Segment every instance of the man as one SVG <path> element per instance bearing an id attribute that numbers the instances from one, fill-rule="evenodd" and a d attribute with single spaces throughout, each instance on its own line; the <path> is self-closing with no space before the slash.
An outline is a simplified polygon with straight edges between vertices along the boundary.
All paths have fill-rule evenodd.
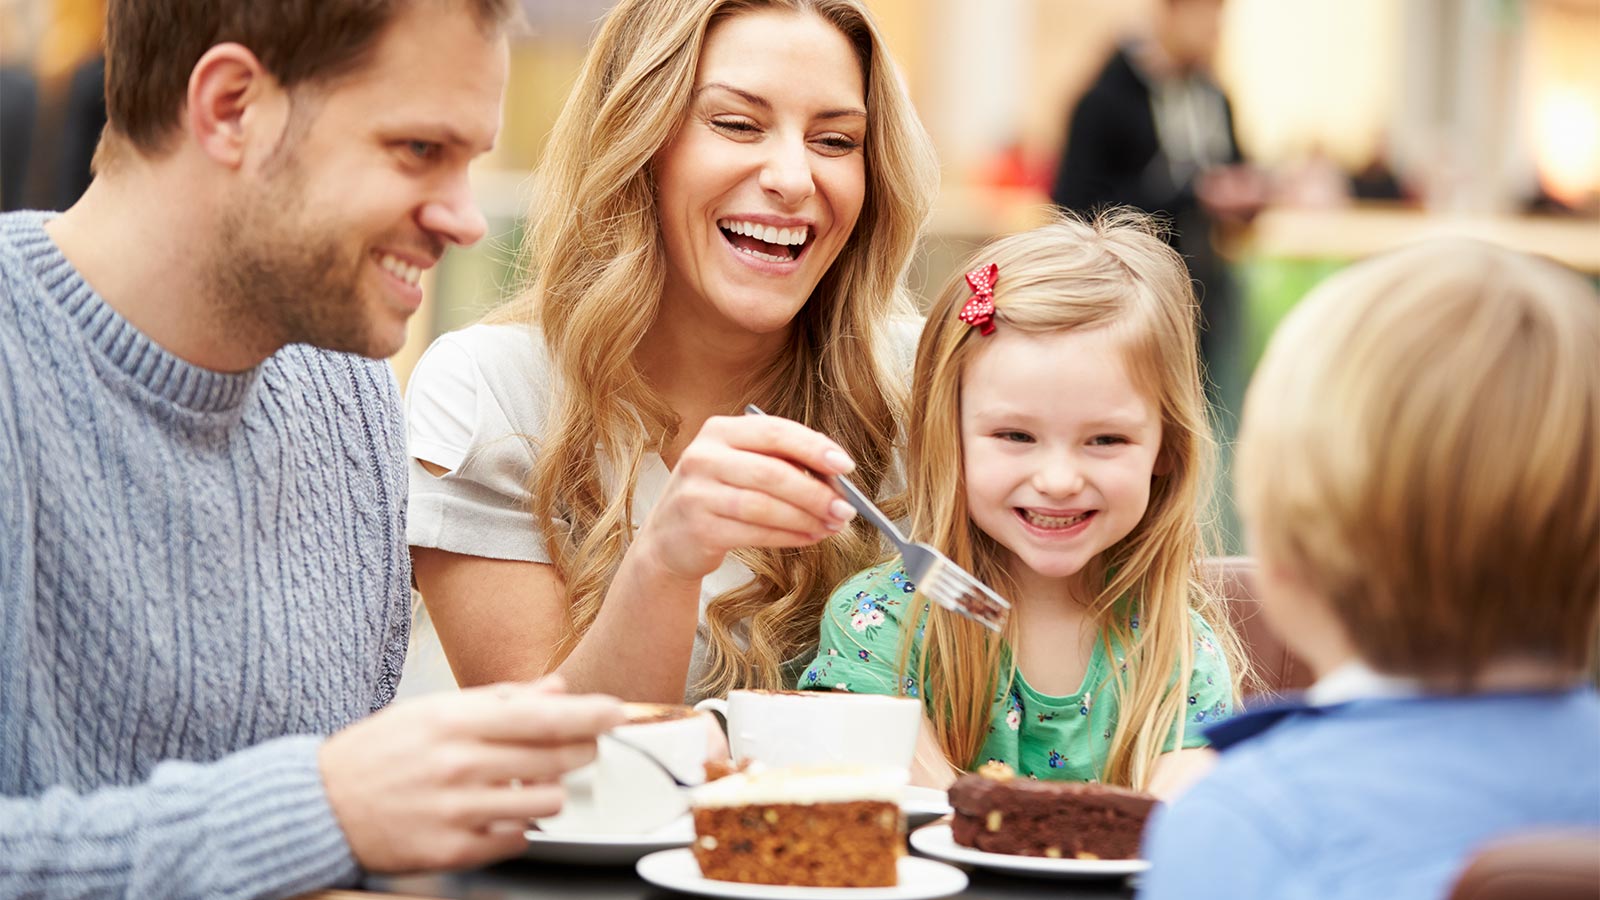
<path id="1" fill-rule="evenodd" d="M 1201 341 L 1203 360 L 1214 367 L 1232 324 L 1232 291 L 1227 268 L 1213 244 L 1212 228 L 1246 222 L 1259 209 L 1264 192 L 1260 177 L 1244 165 L 1234 137 L 1232 111 L 1226 97 L 1206 73 L 1219 35 L 1222 0 L 1160 0 L 1151 39 L 1117 50 L 1074 109 L 1052 198 L 1059 206 L 1087 213 L 1110 205 L 1127 205 L 1171 218 L 1173 244 L 1184 257 L 1198 285 L 1203 315 Z"/>
<path id="2" fill-rule="evenodd" d="M 107 28 L 109 122 L 90 190 L 64 215 L 0 215 L 0 544 L 0 895 L 279 896 L 354 881 L 361 872 L 472 865 L 518 851 L 524 822 L 560 806 L 559 774 L 593 758 L 595 736 L 622 718 L 614 698 L 563 696 L 559 682 L 498 686 L 384 707 L 393 695 L 408 637 L 410 571 L 403 522 L 407 482 L 396 388 L 382 357 L 401 347 L 406 321 L 422 299 L 417 280 L 450 245 L 477 241 L 485 226 L 470 197 L 465 166 L 493 143 L 506 74 L 508 0 L 284 0 L 112 0 Z"/>

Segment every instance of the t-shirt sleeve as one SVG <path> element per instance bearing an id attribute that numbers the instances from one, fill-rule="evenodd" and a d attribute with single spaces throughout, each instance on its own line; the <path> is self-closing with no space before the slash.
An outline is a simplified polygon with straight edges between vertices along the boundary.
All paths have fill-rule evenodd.
<path id="1" fill-rule="evenodd" d="M 481 340 L 494 326 L 476 326 L 471 330 L 444 335 L 427 350 L 414 369 L 407 392 L 407 445 L 410 458 L 407 540 L 411 546 L 435 548 L 480 557 L 549 563 L 551 559 L 528 503 L 527 485 L 534 461 L 534 442 L 543 423 L 517 422 L 492 387 L 484 366 L 507 364 L 500 358 L 520 350 L 532 357 L 532 344 L 506 340 L 502 334 L 490 343 Z M 426 469 L 424 461 L 446 471 L 441 476 Z M 525 389 L 531 393 L 537 389 L 531 378 Z"/>
<path id="2" fill-rule="evenodd" d="M 1214 632 L 1198 613 L 1190 613 L 1194 638 L 1193 659 L 1187 702 L 1187 711 L 1181 744 L 1177 741 L 1176 729 L 1168 738 L 1163 751 L 1209 746 L 1202 732 L 1205 728 L 1232 715 L 1234 702 L 1231 675 L 1227 661 Z"/>
<path id="3" fill-rule="evenodd" d="M 915 681 L 901 674 L 901 640 L 905 624 L 914 617 L 919 624 L 925 616 L 925 603 L 916 598 L 897 562 L 858 573 L 836 589 L 829 599 L 820 624 L 818 654 L 801 675 L 797 688 L 894 695 L 901 693 L 902 685 L 909 696 L 917 696 Z"/>

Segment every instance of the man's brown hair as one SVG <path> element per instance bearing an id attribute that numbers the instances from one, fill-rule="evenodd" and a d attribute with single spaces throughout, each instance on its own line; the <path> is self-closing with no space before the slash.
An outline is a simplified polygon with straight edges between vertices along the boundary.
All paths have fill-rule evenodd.
<path id="1" fill-rule="evenodd" d="M 1419 677 L 1444 689 L 1469 689 L 1494 662 L 1538 660 L 1580 673 L 1593 657 L 1600 588 L 1600 297 L 1583 278 L 1551 262 L 1481 242 L 1453 240 L 1425 244 L 1360 263 L 1321 285 L 1295 310 L 1274 337 L 1247 396 L 1237 458 L 1240 499 L 1261 556 L 1299 579 L 1332 609 L 1363 661 L 1384 673 Z"/>
<path id="2" fill-rule="evenodd" d="M 107 131 L 122 136 L 145 153 L 160 153 L 176 128 L 193 68 L 205 52 L 219 43 L 236 42 L 249 49 L 285 89 L 328 81 L 359 69 L 372 53 L 384 31 L 414 0 L 109 0 L 106 23 L 106 69 Z M 471 0 L 462 4 L 488 34 L 505 25 L 514 13 L 516 0 Z"/>

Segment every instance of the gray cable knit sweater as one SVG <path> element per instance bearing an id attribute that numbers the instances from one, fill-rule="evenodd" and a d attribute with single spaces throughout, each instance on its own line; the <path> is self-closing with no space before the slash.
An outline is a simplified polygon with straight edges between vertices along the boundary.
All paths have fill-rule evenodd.
<path id="1" fill-rule="evenodd" d="M 401 669 L 408 634 L 410 572 L 403 524 L 407 474 L 396 385 L 386 364 L 298 346 L 286 348 L 248 374 L 221 374 L 191 366 L 160 348 L 104 303 L 45 235 L 41 213 L 0 215 L 0 896 L 234 897 L 283 895 L 350 882 L 358 871 L 325 796 L 316 760 L 321 738 L 390 701 Z"/>

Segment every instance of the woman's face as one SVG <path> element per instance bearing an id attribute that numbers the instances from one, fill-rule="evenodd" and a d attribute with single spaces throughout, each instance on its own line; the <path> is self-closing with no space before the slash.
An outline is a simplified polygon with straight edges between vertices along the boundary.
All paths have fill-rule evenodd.
<path id="1" fill-rule="evenodd" d="M 837 29 L 812 14 L 759 10 L 720 22 L 706 35 L 689 109 L 674 138 L 652 162 L 667 260 L 662 316 L 689 317 L 706 333 L 767 335 L 784 331 L 835 259 L 855 227 L 865 196 L 866 103 L 861 67 L 852 46 Z"/>

